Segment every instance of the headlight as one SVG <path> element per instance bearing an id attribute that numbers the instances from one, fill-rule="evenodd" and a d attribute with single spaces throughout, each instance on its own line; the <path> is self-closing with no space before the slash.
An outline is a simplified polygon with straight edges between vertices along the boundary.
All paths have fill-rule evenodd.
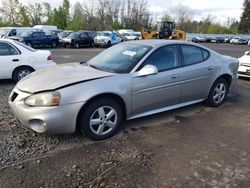
<path id="1" fill-rule="evenodd" d="M 58 106 L 60 101 L 60 93 L 58 92 L 43 92 L 45 93 L 41 93 L 32 95 L 26 99 L 25 99 L 24 103 L 29 106 L 36 107 L 43 107 Z"/>

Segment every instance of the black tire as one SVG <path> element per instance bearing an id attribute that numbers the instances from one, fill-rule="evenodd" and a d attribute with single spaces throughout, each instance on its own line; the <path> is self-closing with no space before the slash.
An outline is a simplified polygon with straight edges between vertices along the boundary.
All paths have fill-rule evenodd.
<path id="1" fill-rule="evenodd" d="M 93 40 L 90 44 L 91 47 L 96 47 L 95 43 L 94 42 Z"/>
<path id="2" fill-rule="evenodd" d="M 123 119 L 123 111 L 120 104 L 114 100 L 110 98 L 101 98 L 96 100 L 90 104 L 83 110 L 79 113 L 79 117 L 78 126 L 79 127 L 81 132 L 86 134 L 85 135 L 88 137 L 93 140 L 99 141 L 100 140 L 106 139 L 112 136 L 120 129 Z M 98 115 L 99 111 L 97 112 L 98 109 L 104 107 L 109 107 L 113 108 L 116 112 L 116 116 L 114 115 L 116 118 L 116 122 L 114 127 L 112 128 L 108 127 L 105 122 L 98 123 L 97 125 L 94 125 L 96 128 L 91 127 L 90 123 L 91 117 L 94 118 L 94 115 Z M 105 124 L 102 133 L 106 134 L 100 135 L 99 135 L 93 131 L 98 132 L 98 128 L 103 125 L 104 124 Z M 102 116 L 99 116 L 98 120 L 100 120 Z M 107 118 L 107 114 L 106 113 L 105 118 Z M 107 133 L 105 133 L 105 130 L 106 130 Z M 105 121 L 104 118 L 103 121 Z M 111 129 L 110 131 L 108 130 Z"/>
<path id="3" fill-rule="evenodd" d="M 53 41 L 51 45 L 53 47 L 51 48 L 56 48 L 57 46 L 57 45 L 56 41 Z"/>
<path id="4" fill-rule="evenodd" d="M 15 69 L 13 73 L 12 79 L 16 82 L 20 81 L 20 80 L 29 74 L 35 71 L 34 70 L 34 69 L 30 67 L 20 67 L 16 69 Z M 23 73 L 22 72 L 27 74 L 22 76 L 24 77 L 22 77 L 19 75 Z"/>
<path id="5" fill-rule="evenodd" d="M 206 101 L 206 104 L 209 106 L 213 107 L 217 107 L 221 106 L 224 102 L 226 100 L 229 89 L 229 83 L 223 78 L 218 78 L 220 79 L 216 80 L 211 89 L 208 97 Z M 218 101 L 215 100 L 217 99 L 214 99 L 215 96 L 217 92 L 216 93 L 216 88 L 220 86 L 218 85 L 222 85 L 221 84 L 225 86 L 225 97 L 224 95 L 223 99 L 218 99 Z"/>
<path id="6" fill-rule="evenodd" d="M 111 41 L 108 41 L 107 46 L 107 47 L 111 47 L 112 45 Z"/>
<path id="7" fill-rule="evenodd" d="M 76 49 L 80 48 L 80 47 L 79 43 L 75 42 L 77 43 L 74 43 L 74 48 L 78 48 Z"/>

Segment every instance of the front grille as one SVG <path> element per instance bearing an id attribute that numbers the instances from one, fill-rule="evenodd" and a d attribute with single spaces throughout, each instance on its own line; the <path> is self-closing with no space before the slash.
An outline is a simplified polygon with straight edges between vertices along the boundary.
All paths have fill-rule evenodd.
<path id="1" fill-rule="evenodd" d="M 11 97 L 11 102 L 14 102 L 18 95 L 16 92 L 13 92 L 12 96 Z"/>

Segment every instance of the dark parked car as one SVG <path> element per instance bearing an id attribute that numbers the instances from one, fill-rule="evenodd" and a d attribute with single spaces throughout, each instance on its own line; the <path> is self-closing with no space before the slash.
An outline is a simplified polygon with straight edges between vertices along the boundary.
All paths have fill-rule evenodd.
<path id="1" fill-rule="evenodd" d="M 223 37 L 215 37 L 211 39 L 211 42 L 214 43 L 224 43 L 225 38 Z"/>
<path id="2" fill-rule="evenodd" d="M 59 39 L 58 36 L 54 35 L 46 35 L 45 32 L 37 31 L 33 32 L 25 32 L 20 35 L 19 40 L 21 42 L 26 44 L 27 45 L 34 47 L 44 47 L 46 46 L 57 47 L 59 43 Z"/>
<path id="3" fill-rule="evenodd" d="M 91 31 L 80 31 L 78 32 L 74 32 L 70 34 L 70 35 L 65 38 L 62 39 L 62 42 L 63 46 L 68 47 L 80 48 L 82 46 L 94 46 L 94 38 L 96 35 L 96 33 Z"/>

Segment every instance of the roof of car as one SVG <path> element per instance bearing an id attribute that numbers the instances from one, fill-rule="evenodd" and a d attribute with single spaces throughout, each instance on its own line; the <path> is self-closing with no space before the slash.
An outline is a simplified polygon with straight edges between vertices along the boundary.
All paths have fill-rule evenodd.
<path id="1" fill-rule="evenodd" d="M 152 39 L 148 40 L 143 40 L 129 41 L 125 43 L 129 44 L 128 43 L 135 44 L 148 45 L 146 46 L 158 47 L 171 44 L 188 44 L 197 45 L 195 44 L 190 42 L 177 40 L 169 40 L 155 39 Z"/>
<path id="2" fill-rule="evenodd" d="M 0 41 L 2 42 L 6 41 L 4 42 L 13 42 L 13 40 L 9 39 L 7 39 L 1 38 Z"/>

